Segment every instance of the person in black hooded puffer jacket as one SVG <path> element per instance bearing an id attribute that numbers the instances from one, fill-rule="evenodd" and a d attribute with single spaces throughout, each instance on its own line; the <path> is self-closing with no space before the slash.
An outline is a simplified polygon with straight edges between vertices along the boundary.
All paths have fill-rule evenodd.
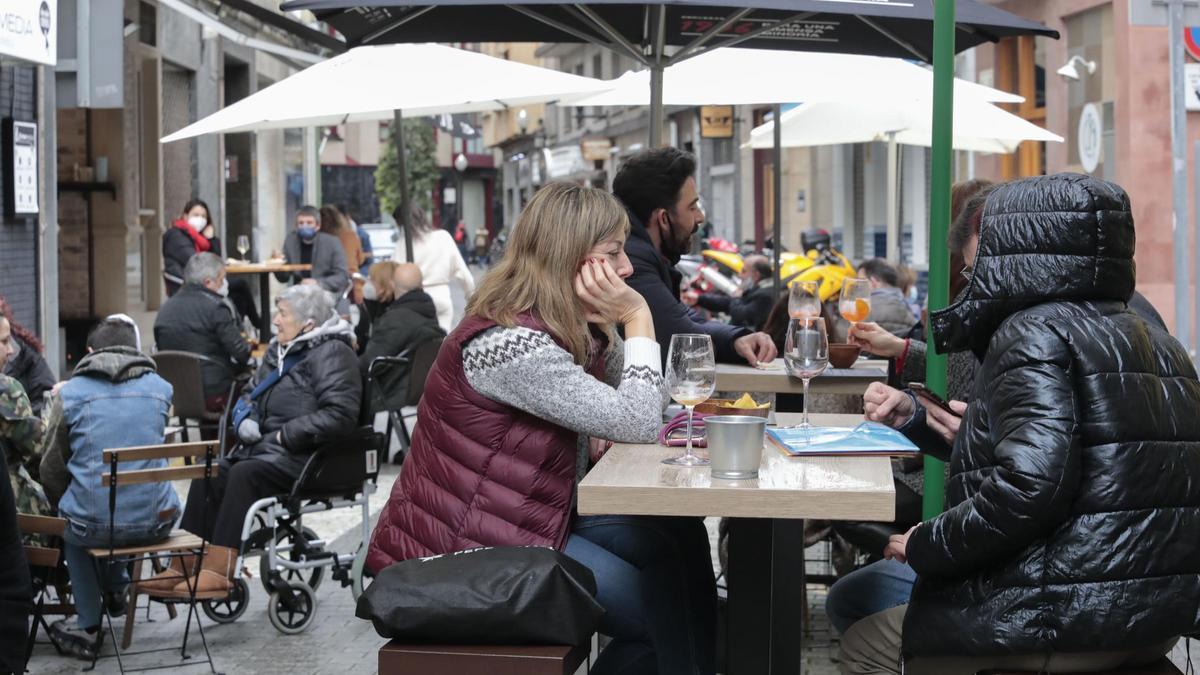
<path id="1" fill-rule="evenodd" d="M 844 673 L 970 673 L 989 668 L 1058 672 L 1108 669 L 1150 661 L 1167 652 L 1179 636 L 1200 628 L 1200 539 L 1194 536 L 1200 515 L 1200 381 L 1184 347 L 1162 329 L 1141 319 L 1125 305 L 1134 287 L 1134 226 L 1128 197 L 1118 185 L 1081 175 L 1062 174 L 1007 183 L 987 196 L 978 239 L 967 242 L 965 259 L 974 261 L 971 282 L 957 302 L 931 316 L 932 334 L 941 353 L 971 350 L 982 360 L 973 395 L 957 431 L 946 489 L 947 511 L 895 538 L 886 553 L 911 566 L 918 578 L 909 603 L 855 622 L 843 638 L 841 667 Z"/>

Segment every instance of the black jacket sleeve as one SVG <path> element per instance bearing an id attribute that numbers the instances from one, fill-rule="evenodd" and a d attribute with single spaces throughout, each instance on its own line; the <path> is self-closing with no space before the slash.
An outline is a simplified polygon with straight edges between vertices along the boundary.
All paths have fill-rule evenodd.
<path id="1" fill-rule="evenodd" d="M 994 336 L 987 353 L 996 355 L 991 397 L 968 408 L 964 429 L 986 429 L 995 466 L 976 491 L 954 507 L 918 527 L 909 538 L 906 551 L 909 564 L 920 576 L 965 577 L 984 567 L 1011 558 L 1059 525 L 1067 516 L 1079 486 L 1081 474 L 1081 447 L 1077 420 L 1075 390 L 1068 373 L 1070 357 L 1066 343 L 1048 326 L 1037 319 L 1010 323 Z M 967 421 L 975 415 L 985 415 L 986 425 Z"/>
<path id="2" fill-rule="evenodd" d="M 291 453 L 307 453 L 315 450 L 317 437 L 334 437 L 350 433 L 358 423 L 362 393 L 362 381 L 357 365 L 355 353 L 350 346 L 340 341 L 331 341 L 308 356 L 305 361 L 311 360 L 311 375 L 309 381 L 317 401 L 317 409 L 313 413 L 299 416 L 287 422 L 281 429 L 281 439 L 283 446 Z"/>
<path id="3" fill-rule="evenodd" d="M 242 336 L 236 322 L 224 304 L 220 303 L 212 303 L 210 309 L 210 325 L 214 326 L 217 338 L 230 365 L 240 370 L 248 363 L 251 353 L 250 345 Z"/>
<path id="4" fill-rule="evenodd" d="M 750 328 L 754 330 L 760 330 L 768 317 L 772 308 L 773 300 L 770 295 L 759 293 L 754 293 L 740 298 L 734 298 L 730 304 L 730 311 L 732 323 Z"/>
<path id="5" fill-rule="evenodd" d="M 733 345 L 737 339 L 751 333 L 748 329 L 703 319 L 680 301 L 662 279 L 649 270 L 641 269 L 635 263 L 633 275 L 625 282 L 644 297 L 653 316 L 656 339 L 663 347 L 663 359 L 667 355 L 671 337 L 676 334 L 699 333 L 710 335 L 713 340 L 717 362 L 745 362 L 736 352 Z"/>
<path id="6" fill-rule="evenodd" d="M 712 312 L 720 312 L 729 313 L 733 298 L 725 295 L 704 293 L 699 296 L 696 304 L 702 308 Z"/>
<path id="7" fill-rule="evenodd" d="M 163 236 L 162 244 L 163 254 L 163 273 L 178 283 L 182 283 L 185 265 L 195 252 L 195 245 L 188 236 L 177 228 L 171 227 Z"/>

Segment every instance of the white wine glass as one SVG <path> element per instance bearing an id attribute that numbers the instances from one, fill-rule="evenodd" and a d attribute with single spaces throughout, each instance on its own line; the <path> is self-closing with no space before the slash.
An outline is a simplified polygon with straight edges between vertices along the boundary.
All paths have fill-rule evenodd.
<path id="1" fill-rule="evenodd" d="M 710 336 L 701 334 L 675 334 L 672 338 L 668 353 L 666 378 L 671 397 L 686 408 L 688 416 L 685 455 L 663 460 L 665 464 L 684 466 L 701 466 L 709 464 L 709 459 L 694 455 L 692 437 L 694 407 L 712 396 L 716 383 L 716 365 L 713 344 Z"/>
<path id="2" fill-rule="evenodd" d="M 250 249 L 250 244 L 248 236 L 244 235 L 240 235 L 237 240 L 236 247 L 243 261 L 247 260 L 246 256 Z"/>
<path id="3" fill-rule="evenodd" d="M 811 429 L 808 410 L 809 406 L 809 386 L 811 380 L 819 375 L 827 368 L 829 361 L 828 339 L 825 319 L 818 317 L 795 318 L 789 321 L 785 344 L 784 361 L 788 372 L 791 376 L 801 379 L 803 383 L 803 420 L 798 428 Z"/>
<path id="4" fill-rule="evenodd" d="M 821 304 L 818 293 L 819 286 L 817 281 L 795 281 L 790 285 L 789 290 L 788 310 L 790 318 L 817 317 L 821 315 Z"/>

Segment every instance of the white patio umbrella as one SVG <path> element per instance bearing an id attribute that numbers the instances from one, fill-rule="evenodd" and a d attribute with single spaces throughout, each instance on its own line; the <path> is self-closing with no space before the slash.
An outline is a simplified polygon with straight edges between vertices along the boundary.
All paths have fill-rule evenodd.
<path id="1" fill-rule="evenodd" d="M 860 55 L 725 48 L 708 52 L 664 69 L 663 100 L 665 105 L 696 106 L 713 104 L 742 105 L 849 100 L 880 103 L 929 95 L 932 89 L 932 70 L 901 59 Z M 637 106 L 650 104 L 650 71 L 628 71 L 609 83 L 608 91 L 564 97 L 559 106 Z M 1019 96 L 962 80 L 956 80 L 956 96 L 995 102 L 1017 103 L 1025 100 Z"/>
<path id="2" fill-rule="evenodd" d="M 805 103 L 781 115 L 780 146 L 784 148 L 883 141 L 888 143 L 887 235 L 888 260 L 898 262 L 900 249 L 898 144 L 932 147 L 932 100 L 923 97 L 892 101 L 890 105 L 866 105 L 856 102 L 825 102 Z M 1024 141 L 1063 142 L 1061 137 L 985 101 L 959 94 L 960 82 L 955 82 L 953 145 L 954 149 L 993 153 L 1012 153 Z M 750 142 L 745 146 L 756 149 L 775 148 L 775 123 L 769 122 L 752 130 Z"/>
<path id="3" fill-rule="evenodd" d="M 810 105 L 831 105 L 856 118 L 894 118 L 895 111 L 924 110 L 926 127 L 931 113 L 929 98 L 934 86 L 931 69 L 897 58 L 845 54 L 725 48 L 705 53 L 664 69 L 663 105 L 755 105 L 806 102 Z M 607 91 L 565 97 L 556 104 L 562 106 L 633 106 L 650 104 L 650 71 L 631 71 L 612 81 Z M 974 111 L 979 104 L 1007 115 L 987 102 L 1018 103 L 1023 97 L 959 79 L 955 79 L 956 128 L 959 123 L 958 109 Z M 834 126 L 813 123 L 813 134 L 829 134 L 825 143 L 861 142 L 855 134 L 841 140 L 833 132 Z M 889 258 L 899 259 L 898 242 L 893 250 L 893 238 L 889 238 Z M 772 148 L 769 129 L 764 144 L 753 147 Z M 776 165 L 781 164 L 781 145 L 775 148 Z M 776 218 L 774 239 L 779 242 L 780 224 Z M 894 145 L 889 158 L 893 167 L 896 155 Z M 998 151 L 989 145 L 987 151 Z"/>
<path id="4" fill-rule="evenodd" d="M 600 80 L 491 57 L 483 54 L 434 44 L 393 44 L 359 47 L 312 66 L 161 139 L 165 143 L 212 133 L 233 133 L 271 129 L 331 125 L 374 120 L 393 120 L 401 175 L 402 212 L 408 259 L 412 260 L 411 237 L 408 230 L 408 193 L 404 160 L 401 118 L 450 113 L 484 112 L 537 103 L 551 103 L 566 95 L 601 91 L 610 86 Z"/>

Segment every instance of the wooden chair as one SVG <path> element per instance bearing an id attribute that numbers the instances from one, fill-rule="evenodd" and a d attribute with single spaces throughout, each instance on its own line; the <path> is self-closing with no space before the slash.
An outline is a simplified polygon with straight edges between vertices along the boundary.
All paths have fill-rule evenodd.
<path id="1" fill-rule="evenodd" d="M 1166 656 L 1148 665 L 1115 670 L 1080 672 L 1075 675 L 1181 675 L 1181 672 Z M 1038 675 L 1033 671 L 990 670 L 981 672 L 977 675 Z"/>
<path id="2" fill-rule="evenodd" d="M 18 529 L 22 535 L 40 535 L 42 545 L 25 545 L 24 550 L 30 569 L 35 601 L 25 658 L 27 663 L 32 654 L 39 627 L 49 632 L 49 626 L 44 617 L 48 615 L 60 615 L 69 616 L 75 613 L 74 604 L 65 601 L 62 591 L 65 587 L 66 576 L 62 561 L 60 544 L 67 522 L 61 518 L 18 513 L 17 518 Z M 59 588 L 59 594 L 53 603 L 46 602 L 50 587 Z"/>
<path id="3" fill-rule="evenodd" d="M 217 474 L 220 441 L 207 441 L 107 449 L 103 453 L 103 462 L 109 466 L 101 475 L 101 485 L 109 489 L 110 531 L 118 508 L 117 486 L 184 480 L 205 479 Z M 101 561 L 133 564 L 134 573 L 131 579 L 123 639 L 115 651 L 121 671 L 125 673 L 120 650 L 127 648 L 131 640 L 142 565 L 146 560 L 191 556 L 198 562 L 207 544 L 201 538 L 182 530 L 174 530 L 167 538 L 151 544 L 117 547 L 110 541 L 110 546 L 89 549 L 89 554 L 96 559 L 98 568 Z M 197 600 L 224 598 L 227 593 L 197 593 L 193 587 L 189 596 L 179 599 L 159 599 L 165 603 L 187 603 L 188 613 L 180 656 L 188 660 L 187 643 L 193 616 L 205 650 L 205 661 L 187 661 L 188 665 L 206 662 L 213 666 L 196 608 Z M 185 466 L 127 470 L 120 470 L 122 462 L 167 460 L 180 457 L 191 463 Z M 111 618 L 102 613 L 108 622 L 110 634 L 115 643 L 116 637 Z M 161 648 L 126 654 L 129 655 L 166 651 Z M 189 570 L 188 581 L 193 579 Z"/>
<path id="4" fill-rule="evenodd" d="M 447 645 L 405 644 L 394 640 L 380 648 L 378 675 L 573 675 L 585 661 L 589 653 L 589 645 L 574 646 Z"/>

